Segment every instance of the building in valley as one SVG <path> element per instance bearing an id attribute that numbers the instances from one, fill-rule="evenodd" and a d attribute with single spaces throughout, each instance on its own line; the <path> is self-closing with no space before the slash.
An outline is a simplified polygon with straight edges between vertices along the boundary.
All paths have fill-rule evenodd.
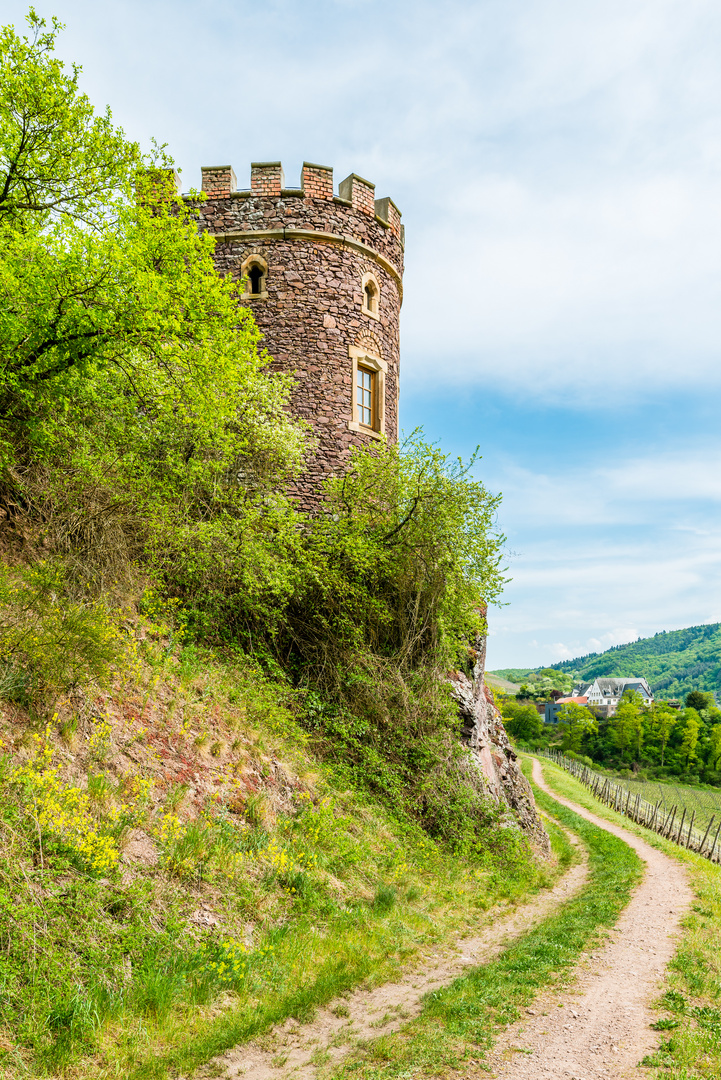
<path id="1" fill-rule="evenodd" d="M 574 689 L 573 696 L 586 696 L 588 705 L 596 711 L 602 710 L 600 714 L 608 716 L 613 715 L 624 693 L 631 691 L 638 693 L 647 705 L 652 704 L 654 700 L 652 692 L 645 678 L 641 677 L 624 678 L 616 677 L 596 678 L 591 682 L 584 682 Z"/>

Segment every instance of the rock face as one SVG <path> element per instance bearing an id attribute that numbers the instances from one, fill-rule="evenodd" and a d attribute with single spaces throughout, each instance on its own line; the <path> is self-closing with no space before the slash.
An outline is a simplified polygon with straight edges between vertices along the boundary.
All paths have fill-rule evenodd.
<path id="1" fill-rule="evenodd" d="M 507 736 L 500 713 L 493 703 L 493 697 L 484 680 L 486 642 L 484 637 L 476 643 L 474 668 L 471 677 L 457 670 L 450 675 L 453 696 L 458 704 L 462 727 L 462 739 L 469 747 L 480 772 L 486 792 L 500 802 L 506 804 L 530 841 L 546 857 L 550 855 L 550 844 L 536 808 L 531 788 L 520 768 L 516 754 Z"/>

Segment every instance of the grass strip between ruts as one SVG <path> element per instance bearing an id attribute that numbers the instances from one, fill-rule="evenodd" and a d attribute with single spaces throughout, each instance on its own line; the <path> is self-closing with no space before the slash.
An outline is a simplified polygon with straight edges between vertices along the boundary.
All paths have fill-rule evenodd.
<path id="1" fill-rule="evenodd" d="M 389 1080 L 394 1077 L 437 1076 L 462 1067 L 467 1075 L 470 1064 L 483 1069 L 482 1058 L 500 1029 L 518 1018 L 522 1007 L 529 1005 L 540 990 L 565 979 L 584 950 L 595 947 L 603 930 L 614 925 L 642 872 L 642 862 L 627 844 L 570 811 L 539 790 L 533 788 L 538 805 L 578 835 L 589 850 L 589 879 L 581 893 L 562 905 L 557 912 L 504 951 L 496 960 L 477 968 L 442 989 L 428 995 L 422 1014 L 398 1032 L 378 1039 L 354 1052 L 332 1075 L 367 1080 Z"/>

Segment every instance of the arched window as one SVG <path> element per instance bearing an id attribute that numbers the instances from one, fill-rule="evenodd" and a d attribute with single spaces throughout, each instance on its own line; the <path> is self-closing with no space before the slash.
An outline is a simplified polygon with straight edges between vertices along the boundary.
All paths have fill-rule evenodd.
<path id="1" fill-rule="evenodd" d="M 363 275 L 362 284 L 362 312 L 374 319 L 379 320 L 379 314 L 380 287 L 377 279 L 374 274 L 368 272 Z"/>
<path id="2" fill-rule="evenodd" d="M 370 312 L 375 313 L 377 308 L 377 293 L 371 280 L 365 286 L 365 303 L 366 309 Z"/>
<path id="3" fill-rule="evenodd" d="M 251 299 L 266 299 L 268 295 L 267 288 L 268 265 L 265 259 L 256 253 L 247 257 L 242 264 L 241 272 L 246 281 L 244 297 Z"/>

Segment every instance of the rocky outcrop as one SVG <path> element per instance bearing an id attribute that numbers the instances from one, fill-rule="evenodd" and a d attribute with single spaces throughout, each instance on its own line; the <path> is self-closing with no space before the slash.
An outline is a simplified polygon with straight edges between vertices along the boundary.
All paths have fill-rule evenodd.
<path id="1" fill-rule="evenodd" d="M 550 844 L 537 811 L 531 788 L 520 768 L 515 751 L 511 745 L 503 724 L 501 715 L 494 703 L 492 694 L 484 680 L 485 658 L 485 639 L 479 639 L 474 650 L 474 666 L 470 676 L 458 671 L 451 673 L 450 678 L 453 695 L 458 704 L 463 740 L 469 747 L 487 793 L 501 803 L 505 803 L 531 842 L 545 856 L 550 855 Z"/>

